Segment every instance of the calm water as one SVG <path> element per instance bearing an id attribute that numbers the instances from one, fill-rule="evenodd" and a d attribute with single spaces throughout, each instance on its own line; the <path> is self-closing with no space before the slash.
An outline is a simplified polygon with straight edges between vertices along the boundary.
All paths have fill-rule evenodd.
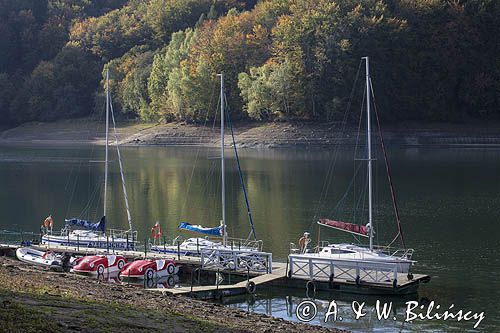
<path id="1" fill-rule="evenodd" d="M 389 151 L 407 245 L 416 249 L 414 257 L 418 262 L 416 271 L 432 275 L 432 283 L 422 286 L 416 299 L 433 300 L 446 310 L 453 302 L 455 307 L 478 312 L 485 311 L 486 318 L 478 328 L 485 331 L 500 331 L 500 312 L 496 303 L 500 298 L 499 220 L 500 210 L 500 150 L 474 149 L 398 149 Z M 350 192 L 337 207 L 349 186 L 358 192 L 365 187 L 361 176 L 351 183 L 354 166 L 349 150 L 337 154 L 325 151 L 262 150 L 242 150 L 240 155 L 257 234 L 264 242 L 265 250 L 272 251 L 275 259 L 286 259 L 290 240 L 296 242 L 305 229 L 316 239 L 315 217 L 326 216 L 350 221 L 363 219 L 365 202 Z M 0 147 L 0 229 L 37 231 L 45 216 L 52 213 L 58 230 L 65 217 L 81 217 L 97 219 L 102 215 L 103 148 L 80 148 Z M 159 220 L 167 236 L 174 237 L 180 220 L 215 227 L 220 221 L 220 182 L 218 152 L 212 149 L 179 147 L 122 148 L 134 227 L 138 229 L 140 239 L 147 238 L 154 222 Z M 357 321 L 346 312 L 344 322 L 322 324 L 362 331 L 384 331 L 388 328 L 401 331 L 472 330 L 473 322 L 416 321 L 412 324 L 403 323 L 404 300 L 394 299 L 398 321 L 378 322 L 372 313 Z M 260 290 L 256 297 L 229 299 L 230 306 L 270 314 L 297 321 L 292 309 L 306 296 L 302 290 L 271 292 Z M 227 150 L 227 201 L 228 231 L 231 236 L 246 238 L 250 230 L 242 193 L 232 151 Z M 378 159 L 375 173 L 376 233 L 378 243 L 385 244 L 394 236 L 395 229 L 382 161 Z M 128 228 L 117 163 L 110 164 L 110 194 L 108 219 L 110 227 Z M 316 296 L 320 312 L 333 298 L 342 306 L 349 307 L 351 300 L 366 301 L 370 311 L 376 299 L 352 295 L 325 294 Z M 355 241 L 352 236 L 322 229 L 322 238 L 338 241 Z M 336 155 L 334 178 L 325 178 Z M 322 196 L 325 179 L 329 179 L 326 195 Z M 313 323 L 320 324 L 321 314 Z"/>

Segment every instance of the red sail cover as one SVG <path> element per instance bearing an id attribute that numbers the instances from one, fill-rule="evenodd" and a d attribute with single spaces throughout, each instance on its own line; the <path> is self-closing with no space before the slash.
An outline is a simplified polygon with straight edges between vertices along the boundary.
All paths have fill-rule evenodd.
<path id="1" fill-rule="evenodd" d="M 353 233 L 358 234 L 363 236 L 367 236 L 368 234 L 368 228 L 365 226 L 349 223 L 338 221 L 331 220 L 327 219 L 320 219 L 318 223 L 322 225 L 323 225 L 334 228 Z"/>

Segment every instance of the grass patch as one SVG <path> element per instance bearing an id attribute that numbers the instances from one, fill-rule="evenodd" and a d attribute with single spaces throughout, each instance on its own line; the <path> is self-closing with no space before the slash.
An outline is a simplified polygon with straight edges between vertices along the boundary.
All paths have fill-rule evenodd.
<path id="1" fill-rule="evenodd" d="M 43 312 L 12 300 L 4 293 L 0 293 L 0 316 L 1 330 L 5 332 L 62 332 L 63 330 L 55 323 L 47 320 L 47 314 Z"/>

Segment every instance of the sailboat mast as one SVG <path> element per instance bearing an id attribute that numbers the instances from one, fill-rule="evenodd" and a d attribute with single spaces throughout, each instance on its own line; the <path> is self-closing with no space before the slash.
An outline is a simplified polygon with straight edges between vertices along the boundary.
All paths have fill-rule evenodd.
<path id="1" fill-rule="evenodd" d="M 107 69 L 106 74 L 106 125 L 105 148 L 105 168 L 104 191 L 104 201 L 103 216 L 106 216 L 107 208 L 107 193 L 108 173 L 108 153 L 109 135 L 108 137 L 109 131 L 109 95 L 110 97 L 109 90 L 109 69 Z"/>
<path id="2" fill-rule="evenodd" d="M 221 112 L 221 125 L 220 123 L 221 131 L 221 189 L 222 195 L 221 193 L 222 199 L 222 216 L 223 240 L 223 245 L 226 246 L 227 244 L 226 216 L 225 207 L 225 169 L 224 146 L 224 132 L 225 122 L 224 117 L 225 113 L 224 106 L 224 77 L 223 73 L 219 74 L 220 78 L 220 90 Z"/>
<path id="3" fill-rule="evenodd" d="M 372 188 L 372 163 L 371 140 L 371 122 L 370 99 L 370 84 L 369 61 L 369 57 L 364 57 L 366 66 L 366 91 L 367 113 L 367 150 L 368 186 L 368 222 L 370 227 L 369 232 L 369 242 L 370 250 L 373 251 L 373 215 L 372 211 L 373 207 Z"/>

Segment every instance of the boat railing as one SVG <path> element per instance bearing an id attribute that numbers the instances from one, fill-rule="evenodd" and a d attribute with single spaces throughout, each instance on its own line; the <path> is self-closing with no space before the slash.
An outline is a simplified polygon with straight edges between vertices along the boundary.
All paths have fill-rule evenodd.
<path id="1" fill-rule="evenodd" d="M 405 259 L 411 260 L 412 257 L 414 252 L 414 249 L 410 248 L 411 249 L 397 249 L 391 253 L 391 256 L 395 257 L 399 257 Z"/>
<path id="2" fill-rule="evenodd" d="M 235 238 L 227 238 L 227 246 L 231 248 L 233 250 L 240 250 L 243 248 L 249 248 L 256 251 L 262 251 L 263 245 L 263 241 L 261 240 L 251 240 Z"/>
<path id="3" fill-rule="evenodd" d="M 201 263 L 203 268 L 215 269 L 246 272 L 272 273 L 272 253 L 248 250 L 245 249 L 241 250 L 233 249 L 235 250 L 216 248 L 201 248 Z"/>
<path id="4" fill-rule="evenodd" d="M 249 248 L 255 251 L 262 251 L 263 245 L 263 240 L 251 240 L 235 238 L 227 238 L 227 246 L 232 250 L 249 249 Z M 153 246 L 161 247 L 162 246 L 177 246 L 187 239 L 180 235 L 172 239 L 164 236 L 157 239 L 149 239 L 149 246 L 150 250 Z M 207 236 L 202 238 L 211 241 L 215 243 L 222 243 L 221 239 L 216 237 L 211 237 Z"/>
<path id="5" fill-rule="evenodd" d="M 77 250 L 88 248 L 103 248 L 110 249 L 123 248 L 127 250 L 136 250 L 138 242 L 137 231 L 133 230 L 109 229 L 105 232 L 82 229 L 73 229 L 67 226 L 61 230 L 59 235 L 48 230 L 42 230 L 40 237 L 40 243 L 51 245 L 52 242 L 62 246 L 74 248 Z"/>
<path id="6" fill-rule="evenodd" d="M 359 285 L 364 282 L 388 284 L 395 287 L 398 283 L 398 267 L 397 263 L 351 260 L 337 260 L 328 258 L 314 257 L 309 257 L 301 255 L 289 255 L 288 259 L 289 263 L 287 277 L 301 279 L 312 281 L 323 281 L 332 283 L 337 279 L 345 281 L 352 281 Z"/>
<path id="7" fill-rule="evenodd" d="M 409 249 L 405 249 L 383 246 L 374 245 L 373 248 L 375 251 L 383 253 L 393 257 L 397 257 L 405 259 L 411 260 L 412 256 L 415 250 L 411 248 Z M 324 248 L 329 246 L 331 244 L 327 241 L 321 241 L 320 243 L 319 252 Z M 370 251 L 369 247 L 361 245 L 355 245 L 358 247 L 365 250 L 366 252 Z M 296 253 L 300 253 L 299 248 L 294 252 L 290 251 L 290 254 Z M 291 245 L 295 245 L 294 243 L 290 243 Z"/>
<path id="8" fill-rule="evenodd" d="M 106 234 L 107 236 L 113 239 L 127 239 L 130 241 L 128 242 L 137 243 L 138 241 L 137 236 L 137 232 L 136 230 L 132 230 L 112 229 L 108 229 L 107 233 Z"/>

